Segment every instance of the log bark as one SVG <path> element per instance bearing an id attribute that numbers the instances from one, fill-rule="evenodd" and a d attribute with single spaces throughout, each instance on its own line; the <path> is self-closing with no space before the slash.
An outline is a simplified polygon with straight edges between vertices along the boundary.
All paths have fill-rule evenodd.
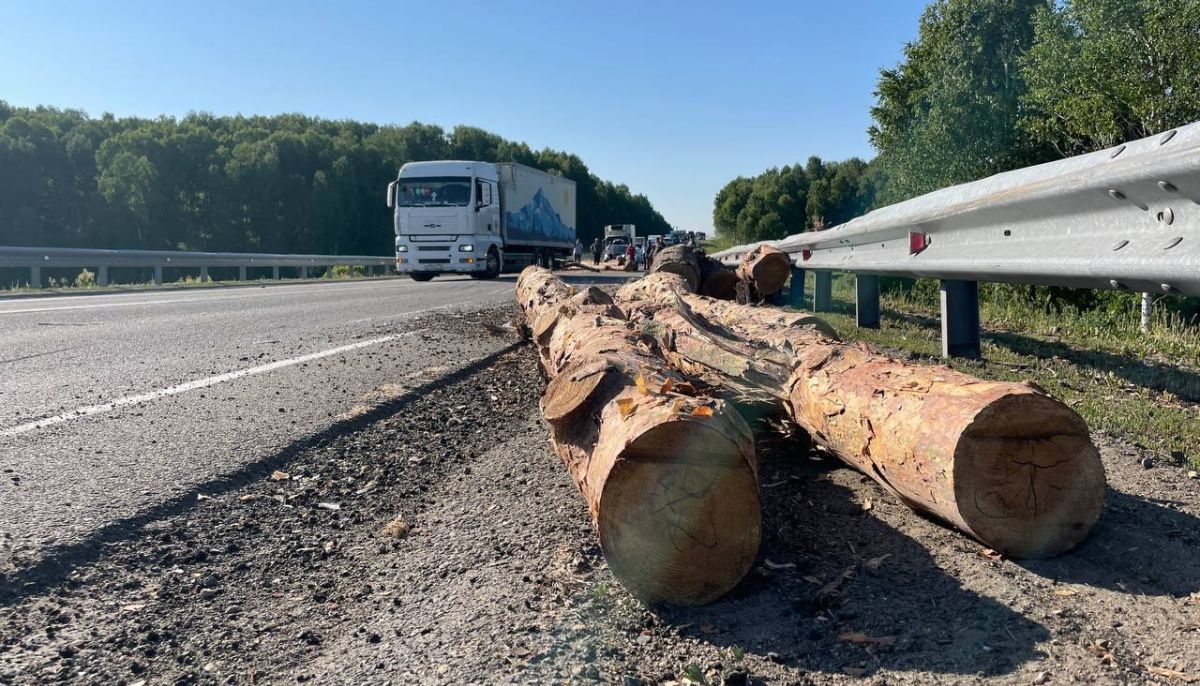
<path id="1" fill-rule="evenodd" d="M 713 379 L 721 379 L 738 393 L 772 397 L 817 443 L 871 477 L 913 509 L 931 513 L 1010 557 L 1048 557 L 1067 551 L 1083 540 L 1101 514 L 1105 489 L 1104 471 L 1086 425 L 1077 413 L 1032 384 L 983 381 L 942 366 L 909 364 L 839 341 L 809 315 L 724 302 L 689 293 L 686 283 L 669 275 L 653 275 L 621 287 L 616 299 L 631 320 L 656 331 L 664 356 L 680 368 Z M 712 341 L 721 342 L 721 355 L 712 351 Z"/>
<path id="2" fill-rule="evenodd" d="M 781 291 L 790 274 L 791 260 L 787 254 L 771 246 L 760 245 L 741 259 L 736 272 L 739 279 L 750 287 L 749 297 L 759 301 Z"/>
<path id="3" fill-rule="evenodd" d="M 694 292 L 699 291 L 701 271 L 697 255 L 691 246 L 678 244 L 664 247 L 655 256 L 650 273 L 668 273 L 677 274 L 685 280 L 690 291 Z"/>
<path id="4" fill-rule="evenodd" d="M 687 378 L 667 367 L 650 342 L 641 339 L 607 294 L 595 287 L 576 292 L 548 271 L 530 266 L 519 277 L 516 292 L 549 383 L 540 406 L 551 431 L 551 443 L 588 504 L 606 558 L 614 574 L 636 597 L 648 603 L 702 604 L 729 592 L 751 567 L 762 536 L 756 462 L 751 431 L 733 407 L 721 399 L 697 396 Z"/>

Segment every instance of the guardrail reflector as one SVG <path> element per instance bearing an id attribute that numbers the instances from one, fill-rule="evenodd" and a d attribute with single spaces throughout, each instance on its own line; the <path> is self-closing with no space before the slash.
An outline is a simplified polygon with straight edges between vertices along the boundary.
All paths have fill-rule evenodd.
<path id="1" fill-rule="evenodd" d="M 922 232 L 910 232 L 908 233 L 909 239 L 909 254 L 914 255 L 926 249 L 930 243 L 929 235 Z"/>

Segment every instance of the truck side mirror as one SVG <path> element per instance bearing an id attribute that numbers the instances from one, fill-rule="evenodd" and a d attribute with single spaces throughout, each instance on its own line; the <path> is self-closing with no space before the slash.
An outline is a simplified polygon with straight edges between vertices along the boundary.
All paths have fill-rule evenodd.
<path id="1" fill-rule="evenodd" d="M 387 188 L 387 193 L 386 204 L 389 209 L 394 207 L 394 195 L 396 184 L 396 182 L 390 182 Z"/>

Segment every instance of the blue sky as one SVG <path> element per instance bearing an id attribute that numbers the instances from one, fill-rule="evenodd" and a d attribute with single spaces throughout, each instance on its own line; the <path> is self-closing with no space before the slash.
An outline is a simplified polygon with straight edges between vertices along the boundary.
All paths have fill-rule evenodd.
<path id="1" fill-rule="evenodd" d="M 72 3 L 0 0 L 0 98 L 16 105 L 52 105 L 120 115 L 181 115 L 191 111 L 255 114 L 287 112 L 388 123 L 472 124 L 540 148 L 546 146 L 578 153 L 595 173 L 646 194 L 671 223 L 683 228 L 710 229 L 713 196 L 729 179 L 819 155 L 827 159 L 873 155 L 866 134 L 878 68 L 896 64 L 904 44 L 914 38 L 924 0 L 752 2 L 574 2 L 441 0 L 421 2 L 146 2 Z"/>

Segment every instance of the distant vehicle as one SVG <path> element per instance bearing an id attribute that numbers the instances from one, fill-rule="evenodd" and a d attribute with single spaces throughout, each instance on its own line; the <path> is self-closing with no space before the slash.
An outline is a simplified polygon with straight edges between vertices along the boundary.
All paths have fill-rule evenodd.
<path id="1" fill-rule="evenodd" d="M 606 259 L 611 259 L 621 254 L 624 254 L 625 246 L 636 240 L 636 226 L 632 224 L 616 224 L 604 226 L 604 232 L 605 254 Z M 621 241 L 623 244 L 619 251 L 614 250 L 613 246 L 616 241 Z"/>
<path id="2" fill-rule="evenodd" d="M 625 254 L 629 243 L 624 237 L 615 237 L 606 245 L 604 259 L 615 259 Z"/>
<path id="3" fill-rule="evenodd" d="M 574 181 L 515 163 L 492 163 L 469 161 L 410 162 L 400 168 L 398 178 L 387 187 L 387 205 L 393 209 L 397 270 L 419 281 L 427 281 L 442 273 L 465 273 L 475 278 L 494 279 L 499 273 L 538 263 L 550 268 L 554 262 L 571 256 L 576 238 L 576 187 Z"/>
<path id="4" fill-rule="evenodd" d="M 702 241 L 706 240 L 707 236 L 706 232 L 696 232 L 695 236 L 697 241 Z"/>
<path id="5" fill-rule="evenodd" d="M 686 244 L 688 239 L 687 232 L 680 230 L 674 230 L 666 238 L 667 245 Z"/>
<path id="6" fill-rule="evenodd" d="M 655 234 L 647 236 L 647 245 L 654 245 L 659 238 L 663 238 L 663 234 Z"/>

